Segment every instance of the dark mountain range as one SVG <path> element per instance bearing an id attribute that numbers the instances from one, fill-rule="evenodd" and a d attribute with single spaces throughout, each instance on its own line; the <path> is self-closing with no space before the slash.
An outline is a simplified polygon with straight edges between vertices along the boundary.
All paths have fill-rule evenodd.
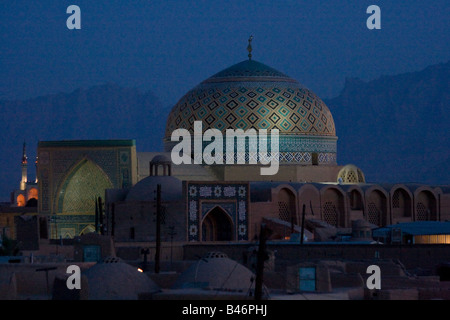
<path id="1" fill-rule="evenodd" d="M 364 171 L 368 182 L 415 182 L 433 184 L 450 184 L 450 107 L 450 62 L 429 67 L 421 71 L 392 76 L 385 76 L 369 82 L 348 78 L 339 97 L 324 100 L 333 114 L 339 139 L 338 144 L 338 164 L 354 163 Z M 22 143 L 26 140 L 29 163 L 33 163 L 38 141 L 51 140 L 106 139 L 136 139 L 138 151 L 162 150 L 162 139 L 170 106 L 165 106 L 151 93 L 132 88 L 124 88 L 114 84 L 105 84 L 86 89 L 79 89 L 70 93 L 61 93 L 20 101 L 0 101 L 0 124 L 1 128 L 0 163 L 1 167 L 0 200 L 7 201 L 11 191 L 19 186 Z M 34 166 L 29 164 L 29 179 L 34 179 Z"/>
<path id="2" fill-rule="evenodd" d="M 338 141 L 338 164 L 354 163 L 365 172 L 368 182 L 415 182 L 431 184 L 450 184 L 450 62 L 442 64 L 434 65 L 421 71 L 391 76 L 385 76 L 367 83 L 357 79 L 347 79 L 344 88 L 339 96 L 325 101 L 333 115 L 337 129 Z"/>
<path id="3" fill-rule="evenodd" d="M 0 160 L 1 168 L 0 199 L 8 201 L 11 190 L 18 188 L 21 175 L 20 163 L 22 151 L 22 142 L 26 141 L 29 160 L 29 179 L 34 179 L 35 173 L 33 163 L 36 156 L 37 141 L 54 140 L 113 139 L 136 139 L 138 151 L 162 150 L 162 139 L 165 127 L 165 120 L 170 110 L 163 107 L 159 100 L 150 92 L 142 92 L 133 88 L 124 88 L 114 84 L 105 84 L 85 89 L 78 89 L 70 93 L 61 93 L 39 97 L 22 101 L 0 101 L 0 125 L 2 129 Z"/>

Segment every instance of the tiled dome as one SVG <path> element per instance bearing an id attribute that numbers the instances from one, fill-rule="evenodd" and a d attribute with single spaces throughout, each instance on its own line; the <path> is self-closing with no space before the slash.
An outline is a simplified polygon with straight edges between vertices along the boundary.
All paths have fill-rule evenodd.
<path id="1" fill-rule="evenodd" d="M 280 72 L 257 61 L 247 60 L 232 66 L 220 72 L 206 80 L 186 94 L 173 108 L 168 118 L 166 130 L 166 138 L 170 138 L 171 133 L 178 128 L 184 128 L 193 132 L 193 124 L 195 120 L 203 120 L 203 130 L 214 128 L 224 131 L 228 128 L 239 129 L 271 129 L 278 128 L 282 133 L 297 134 L 335 136 L 334 122 L 330 111 L 320 98 L 297 82 Z"/>
<path id="2" fill-rule="evenodd" d="M 336 163 L 336 136 L 334 120 L 330 111 L 323 101 L 312 92 L 295 80 L 276 70 L 262 63 L 252 60 L 246 60 L 219 72 L 204 81 L 184 95 L 173 108 L 167 120 L 165 139 L 166 151 L 170 151 L 172 146 L 170 142 L 172 132 L 176 129 L 183 128 L 194 133 L 194 121 L 201 120 L 203 131 L 210 129 L 218 129 L 224 133 L 226 129 L 268 129 L 278 129 L 280 133 L 280 162 L 311 162 L 311 152 L 322 152 L 326 158 L 323 162 Z"/>

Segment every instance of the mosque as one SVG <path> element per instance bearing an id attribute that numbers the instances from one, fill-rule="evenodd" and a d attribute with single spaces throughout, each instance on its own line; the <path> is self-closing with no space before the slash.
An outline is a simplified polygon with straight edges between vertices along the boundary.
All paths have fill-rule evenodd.
<path id="1" fill-rule="evenodd" d="M 164 151 L 136 152 L 136 140 L 42 141 L 38 144 L 37 178 L 39 194 L 38 209 L 40 228 L 46 228 L 50 238 L 71 238 L 94 231 L 113 236 L 117 242 L 156 241 L 155 217 L 159 201 L 162 241 L 250 241 L 258 237 L 261 223 L 266 223 L 273 230 L 272 239 L 290 239 L 303 228 L 306 241 L 328 241 L 350 232 L 355 223 L 369 230 L 402 222 L 425 221 L 444 221 L 450 219 L 450 212 L 441 209 L 450 206 L 450 187 L 415 184 L 379 184 L 366 182 L 364 173 L 354 164 L 339 165 L 337 154 L 337 132 L 331 111 L 319 97 L 296 80 L 281 72 L 252 59 L 250 39 L 248 58 L 213 75 L 196 86 L 182 97 L 168 115 L 164 140 Z M 260 175 L 261 165 L 250 161 L 255 154 L 248 152 L 234 156 L 246 164 L 174 164 L 171 160 L 171 152 L 174 145 L 171 136 L 174 130 L 182 128 L 194 133 L 195 121 L 202 121 L 202 130 L 215 129 L 225 134 L 227 129 L 279 130 L 279 171 L 274 175 Z M 355 238 L 366 238 L 363 233 Z"/>

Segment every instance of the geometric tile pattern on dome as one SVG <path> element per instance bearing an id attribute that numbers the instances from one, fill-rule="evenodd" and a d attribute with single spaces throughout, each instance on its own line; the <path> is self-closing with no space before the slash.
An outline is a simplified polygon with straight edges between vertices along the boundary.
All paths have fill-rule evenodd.
<path id="1" fill-rule="evenodd" d="M 194 121 L 203 121 L 203 131 L 212 128 L 218 129 L 223 132 L 227 129 L 279 129 L 281 134 L 291 134 L 335 136 L 335 126 L 331 113 L 326 105 L 312 92 L 298 84 L 279 82 L 258 83 L 252 82 L 235 84 L 231 87 L 229 82 L 222 84 L 211 83 L 200 85 L 189 92 L 175 105 L 168 117 L 166 129 L 165 138 L 169 140 L 174 129 L 183 128 L 193 132 Z"/>
<path id="2" fill-rule="evenodd" d="M 279 152 L 278 155 L 273 154 L 274 157 L 277 158 L 280 163 L 297 163 L 310 164 L 312 159 L 311 152 L 293 152 Z M 260 155 L 254 152 L 237 152 L 233 154 L 232 163 L 257 163 L 259 162 L 266 163 L 270 162 L 270 155 Z M 318 162 L 321 164 L 335 164 L 337 160 L 336 153 L 318 153 Z M 205 163 L 213 163 L 215 160 L 215 158 L 208 154 L 203 154 Z M 223 154 L 222 157 L 223 164 L 226 164 L 229 154 Z M 202 153 L 193 153 L 197 156 L 202 156 Z"/>

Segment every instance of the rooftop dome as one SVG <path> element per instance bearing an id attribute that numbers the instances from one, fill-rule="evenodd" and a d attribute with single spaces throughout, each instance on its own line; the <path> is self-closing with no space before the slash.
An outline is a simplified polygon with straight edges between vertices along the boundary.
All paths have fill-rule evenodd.
<path id="1" fill-rule="evenodd" d="M 131 188 L 126 197 L 126 201 L 155 201 L 156 197 L 157 185 L 161 183 L 161 189 L 162 197 L 161 195 L 163 201 L 175 201 L 181 199 L 182 195 L 182 182 L 178 179 L 172 176 L 148 176 L 137 183 Z"/>
<path id="2" fill-rule="evenodd" d="M 352 164 L 347 164 L 349 165 L 346 165 L 339 171 L 337 179 L 340 183 L 350 184 L 365 183 L 365 178 L 363 173 L 361 169 L 360 169 L 356 166 Z"/>
<path id="3" fill-rule="evenodd" d="M 113 263 L 110 261 L 96 264 L 84 272 L 88 282 L 88 294 L 89 300 L 137 300 L 140 293 L 141 294 L 149 294 L 158 292 L 160 289 L 149 277 L 132 266 L 120 261 L 116 261 Z"/>
<path id="4" fill-rule="evenodd" d="M 254 285 L 255 275 L 247 268 L 238 262 L 228 258 L 227 255 L 220 252 L 210 252 L 193 264 L 178 277 L 172 288 L 174 289 L 191 288 L 199 288 L 226 291 L 241 292 L 246 295 L 250 290 L 254 290 Z"/>
<path id="5" fill-rule="evenodd" d="M 211 82 L 219 82 L 224 80 L 227 81 L 232 81 L 236 78 L 246 78 L 247 77 L 252 78 L 254 77 L 263 78 L 267 81 L 272 80 L 269 78 L 276 78 L 274 81 L 282 80 L 290 82 L 296 82 L 283 73 L 264 64 L 253 60 L 245 60 L 241 62 L 231 66 L 217 73 L 202 83 Z M 238 80 L 242 82 L 242 79 Z"/>
<path id="6" fill-rule="evenodd" d="M 279 129 L 282 133 L 297 134 L 335 136 L 334 122 L 330 111 L 320 98 L 295 80 L 276 70 L 262 63 L 252 60 L 246 60 L 219 72 L 204 81 L 186 94 L 174 107 L 168 118 L 165 137 L 170 139 L 171 133 L 178 128 L 184 128 L 193 132 L 193 121 L 204 120 L 203 129 L 214 128 L 224 131 L 228 128 L 253 129 Z"/>
<path id="7" fill-rule="evenodd" d="M 170 152 L 175 143 L 171 142 L 171 135 L 174 130 L 182 128 L 194 133 L 194 121 L 202 121 L 202 130 L 218 129 L 223 133 L 228 129 L 268 129 L 266 130 L 278 129 L 280 133 L 280 162 L 311 163 L 311 153 L 320 153 L 324 154 L 318 162 L 336 164 L 336 134 L 334 121 L 331 112 L 322 100 L 311 91 L 292 78 L 277 70 L 257 61 L 251 60 L 245 60 L 221 71 L 202 82 L 184 95 L 172 109 L 167 120 L 164 142 L 166 151 Z"/>

